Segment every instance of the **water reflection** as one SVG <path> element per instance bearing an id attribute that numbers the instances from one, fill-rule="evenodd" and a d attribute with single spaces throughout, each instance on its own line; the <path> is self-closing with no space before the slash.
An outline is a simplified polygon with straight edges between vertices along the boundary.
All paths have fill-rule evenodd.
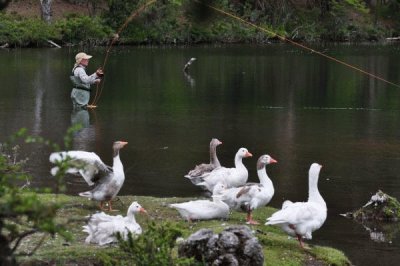
<path id="1" fill-rule="evenodd" d="M 369 234 L 372 241 L 379 243 L 392 243 L 396 238 L 400 236 L 400 226 L 397 222 L 393 223 L 389 223 L 369 222 L 363 222 L 362 225 Z"/>
<path id="2" fill-rule="evenodd" d="M 92 150 L 96 139 L 96 127 L 94 123 L 95 122 L 91 122 L 91 115 L 94 119 L 95 115 L 95 111 L 93 110 L 88 111 L 87 109 L 77 108 L 73 108 L 71 115 L 71 126 L 79 124 L 83 127 L 79 131 L 74 134 L 73 143 L 73 150 L 79 150 L 88 151 Z"/>
<path id="3" fill-rule="evenodd" d="M 195 79 L 191 77 L 189 73 L 185 71 L 183 71 L 186 81 L 188 82 L 191 88 L 194 88 L 195 86 Z"/>

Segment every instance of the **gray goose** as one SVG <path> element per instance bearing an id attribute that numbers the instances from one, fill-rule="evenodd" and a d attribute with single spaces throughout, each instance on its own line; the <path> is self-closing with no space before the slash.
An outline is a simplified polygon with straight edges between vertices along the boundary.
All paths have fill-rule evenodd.
<path id="1" fill-rule="evenodd" d="M 66 172 L 73 174 L 79 174 L 82 176 L 89 186 L 95 186 L 92 190 L 80 193 L 79 195 L 93 200 L 100 201 L 100 209 L 104 210 L 103 205 L 106 200 L 108 203 L 108 210 L 112 211 L 111 199 L 114 199 L 120 190 L 124 182 L 125 178 L 124 169 L 119 154 L 120 149 L 129 143 L 122 141 L 117 141 L 113 143 L 113 167 L 108 166 L 102 161 L 98 155 L 92 152 L 80 151 L 65 151 L 52 153 L 49 158 L 51 163 L 56 163 L 66 158 L 71 158 L 70 163 L 70 167 Z M 59 168 L 56 166 L 51 169 L 51 173 L 54 175 L 58 172 Z"/>
<path id="2" fill-rule="evenodd" d="M 196 165 L 194 169 L 190 170 L 188 174 L 184 176 L 189 179 L 195 185 L 201 182 L 203 182 L 203 178 L 208 175 L 211 171 L 217 168 L 221 167 L 220 163 L 217 157 L 216 150 L 217 146 L 221 144 L 222 144 L 222 142 L 215 138 L 213 138 L 210 143 L 210 163 L 208 164 L 203 163 L 199 165 Z"/>

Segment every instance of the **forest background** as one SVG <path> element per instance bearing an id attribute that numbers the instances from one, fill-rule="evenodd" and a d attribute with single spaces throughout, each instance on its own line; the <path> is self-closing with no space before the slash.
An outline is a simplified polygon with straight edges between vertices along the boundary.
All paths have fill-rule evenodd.
<path id="1" fill-rule="evenodd" d="M 201 3 L 210 4 L 287 38 L 298 41 L 319 43 L 324 42 L 380 42 L 390 40 L 397 40 L 400 35 L 400 0 L 228 0 L 201 1 L 189 0 L 164 0 L 155 2 L 130 23 L 119 39 L 119 44 L 136 45 L 153 45 L 172 44 L 183 45 L 205 43 L 266 43 L 278 40 L 276 36 L 262 32 L 255 28 L 211 10 Z M 0 14 L 0 47 L 40 47 L 49 45 L 48 40 L 52 40 L 62 46 L 79 45 L 107 45 L 118 29 L 132 12 L 148 1 L 142 0 L 0 0 L 0 7 L 4 7 Z"/>

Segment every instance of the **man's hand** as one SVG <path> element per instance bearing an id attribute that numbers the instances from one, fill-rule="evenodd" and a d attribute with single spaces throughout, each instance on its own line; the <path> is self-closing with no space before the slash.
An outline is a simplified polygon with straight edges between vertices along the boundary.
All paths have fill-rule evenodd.
<path id="1" fill-rule="evenodd" d="M 96 71 L 96 75 L 99 77 L 103 77 L 104 76 L 104 72 L 103 72 L 102 68 L 98 68 Z"/>

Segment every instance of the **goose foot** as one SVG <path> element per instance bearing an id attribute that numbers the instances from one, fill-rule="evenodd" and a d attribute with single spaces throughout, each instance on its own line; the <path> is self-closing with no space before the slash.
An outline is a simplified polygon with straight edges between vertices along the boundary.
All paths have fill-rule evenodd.
<path id="1" fill-rule="evenodd" d="M 302 242 L 302 237 L 301 236 L 297 234 L 298 235 L 296 235 L 299 242 L 300 246 L 303 250 L 309 250 L 310 248 L 309 247 L 305 247 L 303 241 Z"/>
<path id="2" fill-rule="evenodd" d="M 247 220 L 246 224 L 255 225 L 259 225 L 260 223 L 254 220 Z"/>
<path id="3" fill-rule="evenodd" d="M 247 215 L 246 224 L 255 225 L 259 225 L 259 222 L 258 222 L 254 220 L 253 220 L 252 216 L 252 212 L 250 210 Z"/>
<path id="4" fill-rule="evenodd" d="M 113 210 L 113 212 L 120 211 L 116 209 L 112 209 L 112 206 L 111 201 L 112 200 L 108 201 L 108 207 L 109 205 L 108 211 L 112 212 Z"/>

